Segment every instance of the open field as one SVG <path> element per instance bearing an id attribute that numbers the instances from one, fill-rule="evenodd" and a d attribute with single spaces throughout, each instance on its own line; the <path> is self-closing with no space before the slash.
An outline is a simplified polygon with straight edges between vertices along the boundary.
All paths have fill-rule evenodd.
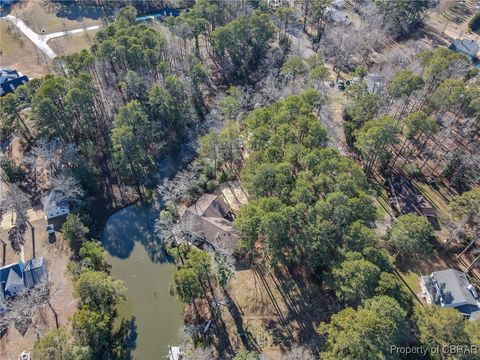
<path id="1" fill-rule="evenodd" d="M 66 6 L 62 7 L 48 6 L 42 5 L 42 0 L 25 0 L 15 4 L 11 9 L 10 14 L 15 16 L 23 21 L 34 31 L 38 33 L 50 33 L 80 28 L 100 24 L 100 20 L 103 15 L 101 7 L 86 7 Z"/>
<path id="2" fill-rule="evenodd" d="M 31 78 L 41 77 L 49 72 L 48 69 L 48 63 L 46 57 L 41 51 L 37 49 L 33 43 L 25 36 L 11 23 L 4 21 L 0 21 L 0 66 L 2 67 L 16 69 Z"/>
<path id="3" fill-rule="evenodd" d="M 94 30 L 86 32 L 61 37 L 50 40 L 48 44 L 58 56 L 66 55 L 70 55 L 80 51 L 89 47 L 95 35 L 98 30 Z"/>
<path id="4" fill-rule="evenodd" d="M 51 283 L 51 298 L 50 302 L 52 307 L 44 306 L 37 313 L 35 322 L 42 334 L 56 326 L 55 316 L 52 309 L 56 312 L 59 326 L 69 326 L 69 317 L 76 311 L 76 301 L 73 295 L 73 287 L 71 282 L 66 273 L 70 254 L 68 247 L 63 241 L 61 234 L 56 233 L 56 243 L 49 243 L 45 229 L 47 223 L 43 216 L 43 211 L 40 209 L 32 209 L 29 213 L 29 217 L 35 229 L 35 248 L 36 256 L 42 256 L 46 259 L 48 272 Z M 17 359 L 18 355 L 23 351 L 30 351 L 37 336 L 31 326 L 23 336 L 12 326 L 0 340 L 0 359 Z M 32 257 L 32 240 L 30 227 L 28 227 L 25 241 L 23 249 L 23 256 L 26 261 Z M 6 258 L 6 264 L 21 260 L 22 254 L 15 254 L 8 243 L 7 247 Z M 1 239 L 6 240 L 7 232 L 4 228 L 7 221 L 4 221 L 0 230 L 0 235 Z"/>

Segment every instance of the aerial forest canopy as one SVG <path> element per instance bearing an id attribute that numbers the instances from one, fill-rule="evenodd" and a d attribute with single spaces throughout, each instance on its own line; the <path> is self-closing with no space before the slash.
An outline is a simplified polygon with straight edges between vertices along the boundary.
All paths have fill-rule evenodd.
<path id="1" fill-rule="evenodd" d="M 310 272 L 321 277 L 321 270 L 328 268 L 340 257 L 339 249 L 360 251 L 366 246 L 374 244 L 374 238 L 367 236 L 357 243 L 352 237 L 357 232 L 369 233 L 369 228 L 375 219 L 375 211 L 369 194 L 366 178 L 361 168 L 351 160 L 341 155 L 335 150 L 327 147 L 328 141 L 327 132 L 316 119 L 314 115 L 326 101 L 322 95 L 312 89 L 301 94 L 292 96 L 269 107 L 255 110 L 246 117 L 244 132 L 250 152 L 240 176 L 253 199 L 240 211 L 236 223 L 243 235 L 242 246 L 244 251 L 255 250 L 259 241 L 272 262 L 282 261 L 286 264 L 304 264 Z"/>
<path id="2" fill-rule="evenodd" d="M 64 164 L 74 172 L 86 189 L 106 194 L 110 192 L 112 183 L 132 184 L 138 188 L 143 181 L 143 177 L 155 168 L 157 158 L 182 140 L 186 134 L 186 130 L 205 110 L 202 97 L 206 86 L 207 72 L 195 57 L 176 58 L 167 49 L 167 41 L 164 35 L 152 28 L 135 22 L 136 12 L 132 7 L 126 7 L 119 12 L 115 21 L 97 33 L 91 49 L 64 58 L 65 76 L 49 75 L 42 79 L 29 82 L 25 88 L 18 92 L 2 98 L 2 111 L 11 121 L 1 125 L 4 131 L 16 131 L 32 142 L 31 130 L 21 121 L 20 110 L 31 108 L 30 115 L 39 138 L 58 141 L 60 148 L 73 150 L 77 154 L 75 161 Z M 103 184 L 103 188 L 96 188 L 96 184 Z M 189 113 L 196 110 L 197 117 Z"/>

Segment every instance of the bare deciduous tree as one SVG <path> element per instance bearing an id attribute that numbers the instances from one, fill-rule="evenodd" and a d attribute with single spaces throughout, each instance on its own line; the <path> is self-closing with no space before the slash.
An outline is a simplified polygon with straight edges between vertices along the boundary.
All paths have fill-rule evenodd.
<path id="1" fill-rule="evenodd" d="M 12 227 L 9 233 L 9 239 L 14 250 L 19 251 L 24 242 L 24 236 L 27 224 L 27 211 L 30 206 L 30 201 L 27 195 L 16 185 L 10 184 L 8 189 L 0 200 L 0 212 L 11 213 L 11 221 Z"/>
<path id="2" fill-rule="evenodd" d="M 53 194 L 53 199 L 57 202 L 67 202 L 71 204 L 74 204 L 79 202 L 83 196 L 84 193 L 78 181 L 72 177 L 64 174 L 61 174 L 52 178 L 52 187 L 51 191 Z"/>
<path id="3" fill-rule="evenodd" d="M 42 306 L 49 303 L 51 295 L 49 289 L 50 283 L 47 281 L 42 284 L 30 290 L 27 290 L 3 302 L 0 306 L 2 311 L 0 318 L 0 334 L 7 330 L 9 326 L 13 324 L 21 332 L 26 331 L 29 326 L 33 327 L 37 333 L 37 335 L 41 335 L 40 329 L 36 325 L 34 321 L 36 315 Z"/>

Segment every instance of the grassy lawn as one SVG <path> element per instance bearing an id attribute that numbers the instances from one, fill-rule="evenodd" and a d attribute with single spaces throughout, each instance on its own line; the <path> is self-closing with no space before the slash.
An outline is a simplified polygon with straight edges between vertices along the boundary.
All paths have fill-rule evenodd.
<path id="1" fill-rule="evenodd" d="M 335 301 L 320 288 L 299 275 L 291 275 L 286 269 L 275 273 L 263 267 L 251 268 L 245 268 L 243 266 L 236 271 L 236 275 L 229 286 L 229 295 L 232 302 L 231 306 L 222 307 L 222 318 L 230 346 L 235 348 L 248 346 L 264 353 L 266 360 L 280 359 L 282 350 L 295 342 L 310 343 L 310 341 L 318 343 L 318 336 L 315 331 L 320 322 L 326 320 L 329 315 L 338 311 L 335 305 Z"/>
<path id="2" fill-rule="evenodd" d="M 55 38 L 49 41 L 48 44 L 59 56 L 66 55 L 70 55 L 78 52 L 83 49 L 89 48 L 97 30 L 91 31 L 69 35 L 63 37 Z"/>
<path id="3" fill-rule="evenodd" d="M 417 256 L 413 259 L 405 259 L 397 264 L 397 269 L 403 280 L 412 292 L 413 292 L 419 296 L 421 291 L 419 281 L 420 275 L 428 275 L 435 271 L 444 270 L 450 268 L 457 268 L 457 262 L 448 254 L 442 254 L 437 252 L 437 250 L 432 250 L 431 256 Z"/>
<path id="4" fill-rule="evenodd" d="M 18 70 L 24 74 L 31 78 L 40 77 L 48 73 L 48 65 L 50 61 L 41 51 L 37 49 L 33 43 L 20 32 L 11 23 L 4 21 L 0 21 L 0 66 L 3 68 L 9 68 Z"/>
<path id="5" fill-rule="evenodd" d="M 444 186 L 440 185 L 436 188 L 424 183 L 414 181 L 414 184 L 419 192 L 423 194 L 425 197 L 435 209 L 439 218 L 440 222 L 448 220 L 451 218 L 450 210 L 448 204 L 454 199 L 454 195 L 447 190 Z"/>
<path id="6" fill-rule="evenodd" d="M 84 26 L 98 25 L 100 22 L 101 13 L 102 9 L 97 7 L 86 7 L 66 6 L 62 7 L 48 6 L 43 5 L 41 0 L 25 0 L 15 4 L 10 13 L 24 21 L 33 31 L 40 33 L 43 28 L 46 34 L 65 30 L 65 28 L 72 29 L 82 28 Z"/>
<path id="7" fill-rule="evenodd" d="M 386 189 L 379 187 L 378 186 L 377 193 L 374 203 L 376 207 L 376 213 L 378 218 L 381 219 L 386 217 L 384 216 L 393 216 L 393 211 L 392 211 L 387 199 L 388 199 L 388 195 Z"/>

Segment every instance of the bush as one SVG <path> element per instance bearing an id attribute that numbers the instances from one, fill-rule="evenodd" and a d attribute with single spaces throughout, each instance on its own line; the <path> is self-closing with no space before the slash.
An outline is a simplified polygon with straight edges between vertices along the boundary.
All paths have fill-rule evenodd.
<path id="1" fill-rule="evenodd" d="M 476 14 L 475 14 L 470 21 L 468 25 L 469 29 L 472 31 L 476 31 L 480 29 L 480 12 Z"/>
<path id="2" fill-rule="evenodd" d="M 422 174 L 420 170 L 416 164 L 412 163 L 409 163 L 404 166 L 404 171 L 407 176 L 415 179 L 420 178 Z"/>
<path id="3" fill-rule="evenodd" d="M 479 74 L 479 69 L 477 67 L 473 67 L 473 68 L 469 70 L 465 76 L 465 80 L 467 81 L 475 77 Z"/>
<path id="4" fill-rule="evenodd" d="M 215 189 L 219 184 L 219 182 L 215 180 L 209 180 L 206 184 L 206 188 L 207 192 L 213 192 Z"/>
<path id="5" fill-rule="evenodd" d="M 12 183 L 18 183 L 22 182 L 26 180 L 26 174 L 24 170 L 19 166 L 15 164 L 15 162 L 9 159 L 2 159 L 0 162 L 0 166 L 4 173 L 5 179 L 7 182 Z"/>
<path id="6" fill-rule="evenodd" d="M 86 236 L 90 230 L 82 222 L 79 216 L 75 214 L 70 213 L 67 217 L 62 227 L 62 235 L 65 240 L 69 243 L 70 247 L 75 254 L 79 254 L 78 253 L 82 244 L 86 240 Z"/>

